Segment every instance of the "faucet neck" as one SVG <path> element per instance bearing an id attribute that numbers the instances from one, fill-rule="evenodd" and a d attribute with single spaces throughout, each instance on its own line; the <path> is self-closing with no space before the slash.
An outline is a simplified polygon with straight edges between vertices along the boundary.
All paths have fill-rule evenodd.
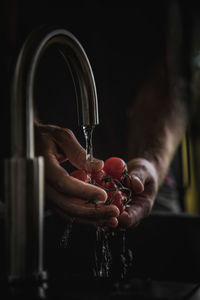
<path id="1" fill-rule="evenodd" d="M 98 106 L 95 82 L 91 66 L 84 50 L 79 42 L 71 33 L 66 30 L 55 27 L 44 26 L 32 32 L 24 44 L 20 52 L 17 60 L 12 83 L 11 95 L 12 101 L 11 111 L 12 117 L 12 139 L 11 144 L 12 156 L 32 158 L 34 157 L 34 115 L 33 111 L 34 85 L 34 80 L 38 64 L 39 64 L 40 58 L 46 49 L 52 45 L 56 46 L 62 55 L 70 70 L 76 90 L 76 95 L 78 118 L 79 125 L 85 126 L 89 125 L 93 126 L 99 123 L 98 114 Z"/>

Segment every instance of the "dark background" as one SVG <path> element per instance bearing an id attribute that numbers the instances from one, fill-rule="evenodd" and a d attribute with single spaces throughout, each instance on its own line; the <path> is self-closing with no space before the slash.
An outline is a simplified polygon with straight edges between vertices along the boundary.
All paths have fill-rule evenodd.
<path id="1" fill-rule="evenodd" d="M 166 22 L 168 5 L 174 1 L 133 1 L 130 8 L 123 5 L 115 6 L 86 2 L 82 3 L 65 1 L 65 7 L 59 2 L 38 1 L 2 0 L 0 4 L 1 52 L 0 60 L 1 90 L 0 128 L 1 136 L 0 157 L 1 161 L 0 176 L 0 198 L 3 197 L 3 159 L 10 156 L 10 84 L 14 61 L 19 50 L 30 32 L 41 24 L 57 25 L 71 31 L 78 39 L 86 51 L 93 69 L 97 87 L 99 106 L 100 123 L 94 131 L 94 155 L 102 159 L 112 156 L 119 156 L 125 158 L 126 142 L 129 131 L 127 121 L 127 114 L 129 106 L 159 58 L 163 53 L 166 47 Z M 167 215 L 150 216 L 135 229 L 128 231 L 126 242 L 128 248 L 133 249 L 133 267 L 128 275 L 131 278 L 138 277 L 150 279 L 199 282 L 199 232 L 200 222 L 198 217 Z M 36 79 L 35 88 L 35 103 L 41 122 L 55 124 L 70 128 L 74 131 L 80 141 L 84 145 L 82 129 L 77 127 L 77 122 L 74 92 L 72 82 L 67 68 L 59 54 L 50 48 L 41 60 Z M 50 274 L 55 272 L 58 281 L 64 278 L 64 288 L 66 282 L 73 274 L 91 289 L 96 289 L 90 282 L 92 267 L 94 260 L 93 253 L 95 237 L 93 232 L 79 226 L 74 226 L 68 249 L 59 245 L 66 226 L 61 219 L 54 215 L 55 220 L 47 216 L 46 229 L 45 267 L 48 266 Z M 119 278 L 121 270 L 121 235 L 112 241 L 115 266 L 114 277 Z M 178 152 L 172 169 L 180 171 L 180 156 Z M 190 13 L 189 9 L 194 2 L 188 7 L 188 1 L 180 1 L 183 5 L 185 12 Z M 75 281 L 75 291 L 82 293 L 80 287 Z M 185 28 L 189 31 L 189 25 L 186 18 Z M 68 288 L 74 288 L 68 281 Z M 4 256 L 0 254 L 1 258 L 5 264 Z M 2 237 L 4 232 L 0 226 Z"/>
<path id="2" fill-rule="evenodd" d="M 112 155 L 123 156 L 123 152 L 126 135 L 126 114 L 128 106 L 162 50 L 164 38 L 164 24 L 163 19 L 165 12 L 162 4 L 158 5 L 159 1 L 135 1 L 131 7 L 119 6 L 114 7 L 98 4 L 82 4 L 66 2 L 64 7 L 59 1 L 52 4 L 45 1 L 38 3 L 34 1 L 3 1 L 3 26 L 4 34 L 2 43 L 4 54 L 3 62 L 6 66 L 6 87 L 9 86 L 11 68 L 14 57 L 28 35 L 33 29 L 42 24 L 56 25 L 65 28 L 73 33 L 78 39 L 86 51 L 93 69 L 96 81 L 99 104 L 100 123 L 94 134 L 94 154 L 104 159 Z M 38 106 L 39 115 L 44 122 L 53 123 L 66 127 L 74 128 L 73 121 L 76 125 L 76 117 L 74 105 L 74 94 L 67 68 L 58 54 L 48 50 L 40 65 L 35 87 L 36 102 Z M 8 114 L 7 106 L 4 114 Z"/>
<path id="3" fill-rule="evenodd" d="M 42 24 L 56 25 L 64 28 L 73 33 L 81 43 L 89 58 L 95 77 L 99 102 L 99 111 L 100 123 L 95 129 L 93 137 L 94 155 L 104 160 L 111 156 L 118 156 L 126 159 L 126 143 L 129 132 L 127 121 L 127 114 L 129 106 L 159 58 L 163 55 L 167 44 L 166 24 L 168 20 L 168 8 L 175 1 L 134 1 L 131 6 L 119 5 L 106 5 L 99 2 L 94 3 L 86 2 L 82 3 L 66 1 L 64 6 L 60 1 L 31 1 L 3 0 L 1 4 L 1 67 L 0 71 L 2 80 L 1 91 L 1 114 L 0 118 L 1 126 L 1 167 L 4 158 L 10 156 L 10 85 L 14 63 L 18 53 L 29 33 Z M 74 89 L 67 67 L 57 52 L 50 48 L 44 55 L 39 66 L 35 84 L 35 104 L 40 120 L 44 123 L 56 124 L 73 130 L 81 144 L 85 145 L 82 129 L 77 127 L 77 121 Z M 180 179 L 180 159 L 178 153 L 174 169 L 179 181 Z M 187 1 L 181 1 L 184 13 L 188 10 Z M 1 171 L 1 183 L 3 191 L 3 175 Z"/>
<path id="4" fill-rule="evenodd" d="M 94 155 L 102 159 L 112 156 L 119 156 L 125 158 L 126 141 L 128 134 L 127 114 L 129 106 L 158 59 L 162 55 L 166 45 L 166 20 L 168 4 L 172 1 L 146 1 L 142 0 L 132 2 L 130 8 L 124 5 L 114 6 L 104 5 L 97 2 L 94 4 L 86 2 L 82 3 L 65 1 L 65 7 L 58 1 L 52 1 L 53 5 L 46 1 L 32 1 L 3 0 L 0 5 L 1 21 L 1 66 L 0 70 L 1 78 L 1 113 L 0 117 L 1 133 L 1 181 L 1 198 L 3 187 L 3 159 L 10 156 L 10 84 L 13 64 L 19 50 L 30 32 L 41 24 L 57 25 L 71 31 L 78 39 L 86 51 L 93 69 L 96 82 L 99 104 L 100 125 L 94 130 Z M 157 218 L 152 225 L 148 219 L 134 231 L 135 236 L 131 234 L 128 240 L 130 244 L 134 243 L 134 255 L 143 258 L 134 260 L 136 276 L 143 274 L 149 275 L 149 269 L 154 277 L 164 279 L 171 277 L 185 280 L 185 271 L 189 268 L 186 276 L 195 280 L 199 277 L 199 264 L 196 265 L 199 247 L 196 245 L 199 225 L 199 219 L 195 220 L 195 224 L 191 224 L 192 230 L 184 220 L 177 224 L 176 220 L 167 219 L 160 217 L 157 224 Z M 35 90 L 35 102 L 39 117 L 45 123 L 55 124 L 72 129 L 80 141 L 84 145 L 82 129 L 77 127 L 76 111 L 73 86 L 68 70 L 59 55 L 50 48 L 41 60 L 36 79 Z M 46 259 L 52 262 L 52 268 L 66 267 L 63 257 L 67 258 L 66 249 L 60 249 L 64 254 L 56 256 L 58 250 L 55 241 L 60 239 L 58 232 L 62 233 L 65 225 L 61 224 L 61 228 L 52 221 L 48 227 L 52 251 L 47 251 L 49 255 Z M 75 269 L 86 268 L 91 256 L 86 260 L 82 259 L 88 248 L 83 235 L 81 240 L 73 242 L 79 246 L 68 249 L 71 255 L 68 256 L 70 260 L 76 249 L 76 262 Z M 195 253 L 190 253 L 187 247 L 195 242 Z M 194 262 L 185 265 L 185 252 Z M 143 228 L 148 229 L 147 234 L 141 237 Z M 173 250 L 178 240 L 179 248 L 177 252 Z M 176 159 L 175 167 L 179 166 L 179 154 Z M 171 259 L 174 253 L 178 253 L 178 257 Z M 74 259 L 70 265 L 74 270 Z M 150 255 L 146 255 L 147 245 Z M 178 271 L 174 272 L 174 262 Z M 144 264 L 140 263 L 145 258 Z M 185 5 L 188 1 L 182 1 Z M 91 243 L 93 239 L 88 239 Z"/>

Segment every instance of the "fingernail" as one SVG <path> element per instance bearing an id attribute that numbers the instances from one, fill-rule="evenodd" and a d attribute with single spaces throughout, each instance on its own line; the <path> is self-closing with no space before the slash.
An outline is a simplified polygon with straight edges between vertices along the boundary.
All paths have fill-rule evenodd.
<path id="1" fill-rule="evenodd" d="M 110 211 L 106 212 L 106 217 L 118 217 L 119 213 L 119 211 L 117 207 L 115 208 L 117 209 Z"/>
<path id="2" fill-rule="evenodd" d="M 134 174 L 135 175 L 132 175 L 133 178 L 141 183 L 143 183 L 141 178 L 138 176 Z"/>
<path id="3" fill-rule="evenodd" d="M 113 218 L 111 219 L 107 222 L 106 223 L 105 225 L 109 227 L 110 227 L 114 228 L 118 226 L 118 222 L 117 218 Z"/>
<path id="4" fill-rule="evenodd" d="M 134 190 L 136 193 L 140 193 L 143 192 L 144 188 L 144 186 L 141 179 L 137 176 L 133 175 L 135 176 L 132 176 L 132 183 Z"/>
<path id="5" fill-rule="evenodd" d="M 106 201 L 108 196 L 106 192 L 101 188 L 100 189 L 100 193 L 96 196 L 95 201 L 96 202 L 105 203 L 105 201 Z"/>

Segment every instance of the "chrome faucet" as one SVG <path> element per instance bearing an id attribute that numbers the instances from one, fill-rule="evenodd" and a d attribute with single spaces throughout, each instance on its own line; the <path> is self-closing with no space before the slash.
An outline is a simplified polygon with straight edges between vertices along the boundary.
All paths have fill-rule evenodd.
<path id="1" fill-rule="evenodd" d="M 5 186 L 7 230 L 8 278 L 11 281 L 45 277 L 43 262 L 43 233 L 44 163 L 42 157 L 35 157 L 34 150 L 34 122 L 33 103 L 34 81 L 36 71 L 40 58 L 46 49 L 53 45 L 56 46 L 64 58 L 69 68 L 72 75 L 76 90 L 76 95 L 79 125 L 86 126 L 92 126 L 98 124 L 98 106 L 95 82 L 92 70 L 84 49 L 76 38 L 67 30 L 54 27 L 42 26 L 31 33 L 21 49 L 17 59 L 13 77 L 11 92 L 11 117 L 12 121 L 11 132 L 11 148 L 12 158 L 5 160 Z"/>

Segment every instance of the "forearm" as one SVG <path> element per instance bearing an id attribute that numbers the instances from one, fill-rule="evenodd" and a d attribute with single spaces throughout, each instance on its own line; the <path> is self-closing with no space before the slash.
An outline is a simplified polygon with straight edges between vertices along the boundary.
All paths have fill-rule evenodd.
<path id="1" fill-rule="evenodd" d="M 156 69 L 145 84 L 137 96 L 132 107 L 130 108 L 129 115 L 130 135 L 128 139 L 127 152 L 127 159 L 131 160 L 138 157 L 145 158 L 155 166 L 159 179 L 159 184 L 161 184 L 167 173 L 171 161 L 184 134 L 187 122 L 187 111 L 186 106 L 181 96 L 182 95 L 181 91 L 175 93 L 167 76 L 167 70 L 164 64 L 162 62 Z"/>

